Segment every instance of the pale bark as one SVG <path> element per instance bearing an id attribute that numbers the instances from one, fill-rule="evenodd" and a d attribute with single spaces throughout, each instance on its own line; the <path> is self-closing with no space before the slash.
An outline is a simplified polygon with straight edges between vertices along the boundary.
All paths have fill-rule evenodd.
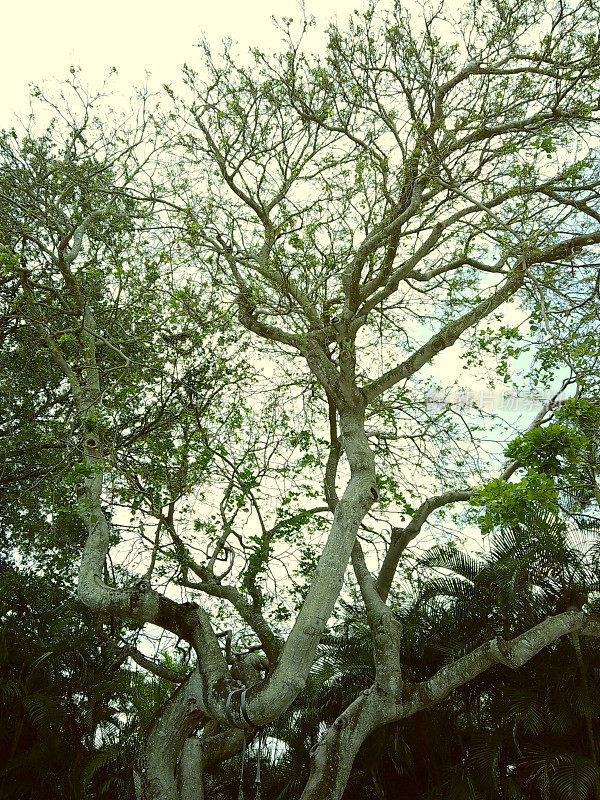
<path id="1" fill-rule="evenodd" d="M 311 752 L 311 770 L 308 782 L 301 796 L 301 800 L 339 800 L 344 792 L 356 755 L 367 736 L 394 716 L 391 698 L 379 692 L 374 686 L 360 695 L 338 718 Z"/>
<path id="2" fill-rule="evenodd" d="M 358 96 L 336 122 L 335 115 L 320 113 L 329 91 L 315 93 L 319 105 L 311 110 L 311 97 L 285 81 L 304 72 L 294 49 L 278 77 L 272 137 L 248 123 L 234 143 L 222 139 L 219 115 L 228 114 L 233 87 L 224 72 L 191 112 L 206 142 L 205 152 L 232 193 L 217 210 L 199 239 L 229 265 L 236 288 L 240 319 L 250 332 L 302 354 L 330 402 L 331 449 L 325 476 L 327 504 L 335 516 L 304 602 L 285 645 L 275 639 L 261 611 L 255 592 L 256 608 L 235 588 L 223 586 L 213 573 L 214 558 L 191 587 L 228 600 L 258 636 L 270 662 L 269 678 L 259 681 L 264 665 L 252 658 L 229 669 L 207 615 L 198 605 L 176 603 L 153 590 L 147 579 L 118 589 L 104 582 L 111 527 L 102 507 L 103 446 L 94 416 L 106 387 L 100 385 L 96 346 L 101 341 L 128 362 L 126 355 L 97 332 L 90 299 L 74 265 L 83 252 L 84 236 L 103 211 L 85 212 L 80 223 L 57 222 L 60 236 L 31 237 L 51 259 L 62 278 L 76 324 L 81 357 L 71 364 L 52 333 L 52 320 L 36 305 L 29 270 L 21 269 L 21 284 L 32 324 L 69 383 L 85 435 L 83 444 L 88 471 L 78 508 L 88 532 L 80 567 L 78 589 L 81 600 L 96 613 L 158 625 L 193 644 L 198 664 L 154 718 L 140 762 L 140 792 L 145 800 L 186 800 L 203 795 L 202 773 L 217 750 L 224 758 L 254 729 L 241 712 L 239 686 L 248 686 L 247 715 L 259 726 L 282 715 L 305 685 L 324 628 L 338 598 L 351 552 L 374 641 L 376 683 L 343 713 L 313 753 L 313 772 L 304 796 L 335 799 L 342 791 L 363 738 L 378 726 L 433 704 L 495 662 L 517 667 L 565 631 L 596 635 L 593 619 L 564 615 L 547 620 L 511 642 L 489 642 L 417 686 L 403 686 L 399 655 L 401 628 L 385 603 L 402 550 L 418 532 L 439 498 L 426 501 L 406 528 L 396 531 L 377 583 L 369 573 L 355 535 L 378 494 L 373 455 L 363 430 L 366 405 L 412 375 L 518 291 L 531 264 L 570 259 L 574 250 L 600 243 L 600 232 L 587 233 L 536 251 L 534 243 L 518 251 L 508 245 L 500 263 L 489 266 L 468 257 L 481 251 L 477 244 L 452 264 L 445 264 L 454 240 L 462 248 L 470 222 L 488 218 L 524 245 L 498 211 L 519 192 L 542 195 L 565 182 L 561 170 L 551 179 L 528 189 L 505 180 L 492 183 L 486 205 L 463 189 L 482 185 L 489 143 L 499 142 L 495 158 L 502 159 L 502 135 L 527 132 L 537 136 L 541 127 L 591 118 L 574 91 L 595 59 L 583 51 L 572 74 L 556 61 L 555 76 L 562 98 L 528 115 L 527 108 L 536 97 L 523 90 L 521 115 L 486 111 L 476 124 L 457 121 L 450 99 L 451 90 L 473 76 L 511 75 L 494 66 L 496 45 L 490 42 L 489 63 L 472 63 L 439 85 L 433 71 L 422 88 L 415 82 L 406 98 L 414 124 L 401 136 L 393 119 L 404 81 L 397 82 L 392 115 L 387 111 L 387 91 L 370 80 L 377 57 L 367 66 L 354 54 Z M 293 185 L 316 177 L 327 186 L 327 144 L 343 169 L 347 151 L 340 139 L 369 154 L 379 170 L 361 244 L 340 263 L 334 246 L 334 281 L 345 296 L 339 320 L 334 326 L 322 311 L 330 290 L 319 271 L 312 272 L 273 257 L 275 245 L 285 245 L 286 225 L 305 224 L 302 212 L 291 216 L 287 197 Z M 427 281 L 450 270 L 460 277 L 462 265 L 503 276 L 482 301 L 448 324 L 401 362 L 357 391 L 356 336 L 372 311 L 398 291 L 403 281 Z M 354 218 L 351 184 L 343 188 L 349 202 L 336 201 L 327 188 L 315 206 L 325 214 L 318 223 L 327 225 L 327 203 L 336 206 L 332 219 Z M 200 741 L 190 736 L 203 718 L 245 729 L 224 732 L 220 751 L 215 737 Z M 342 451 L 347 455 L 351 477 L 341 498 L 336 497 L 336 471 Z M 240 204 L 251 210 L 264 230 L 264 242 L 252 252 L 253 233 Z M 552 59 L 541 67 L 516 56 L 518 72 L 551 76 Z M 257 311 L 251 289 L 267 287 L 276 299 Z M 467 156 L 474 166 L 463 166 L 462 188 L 452 182 L 453 167 Z M 252 90 L 270 107 L 263 72 Z M 286 122 L 291 109 L 306 126 L 296 130 Z M 390 164 L 397 164 L 396 152 L 402 155 L 403 166 L 390 182 Z M 134 651 L 130 654 L 155 672 L 159 668 Z M 331 67 L 339 55 L 330 39 Z M 387 75 L 389 62 L 383 60 L 379 77 Z M 239 89 L 255 80 L 246 72 Z M 409 246 L 398 260 L 402 237 Z M 57 242 L 53 255 L 42 242 Z M 438 246 L 442 265 L 431 256 Z M 336 416 L 339 412 L 341 435 L 337 439 Z M 57 201 L 57 210 L 66 196 L 64 188 Z M 467 499 L 459 489 L 451 499 Z M 477 167 L 477 151 L 486 156 Z M 218 190 L 209 202 L 220 203 Z M 245 170 L 248 159 L 258 167 Z"/>
<path id="3" fill-rule="evenodd" d="M 213 735 L 187 739 L 184 744 L 178 766 L 178 784 L 180 795 L 180 800 L 204 800 L 205 796 L 204 774 L 212 765 L 217 764 L 235 755 L 242 749 L 244 738 L 249 739 L 252 735 L 237 729 L 230 729 L 223 732 Z"/>
<path id="4" fill-rule="evenodd" d="M 474 491 L 470 489 L 463 490 L 451 490 L 440 495 L 429 498 L 421 504 L 409 522 L 404 528 L 396 527 L 392 528 L 391 542 L 383 561 L 376 583 L 377 590 L 381 598 L 385 601 L 388 596 L 400 558 L 406 547 L 419 533 L 431 513 L 437 509 L 454 502 L 469 499 Z"/>
<path id="5" fill-rule="evenodd" d="M 525 275 L 525 263 L 522 261 L 516 265 L 503 283 L 488 297 L 464 315 L 446 324 L 423 345 L 402 363 L 389 370 L 364 387 L 364 391 L 369 403 L 376 399 L 380 395 L 403 380 L 413 375 L 442 351 L 453 345 L 464 332 L 475 325 L 490 314 L 521 288 Z"/>
<path id="6" fill-rule="evenodd" d="M 176 767 L 186 741 L 204 715 L 241 728 L 251 728 L 241 714 L 239 691 L 231 697 L 232 703 L 228 713 L 225 708 L 227 697 L 236 686 L 231 679 L 218 642 L 205 612 L 196 606 L 175 603 L 153 591 L 148 583 L 143 581 L 133 588 L 118 589 L 105 585 L 102 574 L 109 543 L 109 526 L 101 507 L 102 475 L 100 467 L 100 444 L 96 432 L 91 432 L 84 446 L 92 474 L 85 482 L 86 496 L 80 511 L 89 531 L 80 568 L 79 591 L 81 599 L 96 611 L 158 624 L 193 642 L 199 667 L 190 674 L 153 720 L 138 767 L 142 800 L 182 800 L 176 778 Z M 323 630 L 336 602 L 360 524 L 377 496 L 373 456 L 366 437 L 361 409 L 358 413 L 345 412 L 341 419 L 341 432 L 351 471 L 349 483 L 336 508 L 330 533 L 312 580 L 308 594 L 280 656 L 276 669 L 267 681 L 249 690 L 247 697 L 247 714 L 256 726 L 263 725 L 283 714 L 302 689 L 312 665 Z M 190 796 L 201 791 L 203 758 L 194 758 L 196 744 L 188 743 L 179 770 L 181 791 Z"/>
<path id="7" fill-rule="evenodd" d="M 146 736 L 144 748 L 138 759 L 136 772 L 140 786 L 139 795 L 140 800 L 204 800 L 204 771 L 209 767 L 236 754 L 242 747 L 244 737 L 252 738 L 254 732 L 228 728 L 220 733 L 210 734 L 217 725 L 204 715 L 202 698 L 209 691 L 206 682 L 198 671 L 194 670 L 155 715 Z M 201 722 L 205 722 L 204 735 L 200 738 L 190 736 Z"/>
<path id="8" fill-rule="evenodd" d="M 362 597 L 365 604 L 367 619 L 373 638 L 373 651 L 376 671 L 374 684 L 390 696 L 401 697 L 403 683 L 400 659 L 401 638 L 403 629 L 390 608 L 379 595 L 375 582 L 366 565 L 362 549 L 357 539 L 352 552 L 352 565 L 359 584 Z"/>
<path id="9" fill-rule="evenodd" d="M 195 669 L 167 701 L 154 717 L 147 735 L 144 750 L 138 761 L 137 770 L 141 783 L 141 800 L 180 800 L 176 779 L 177 760 L 186 740 L 204 717 L 198 699 L 205 691 L 200 674 Z"/>
<path id="10" fill-rule="evenodd" d="M 179 765 L 178 776 L 179 800 L 205 800 L 204 781 L 204 764 L 202 747 L 200 739 L 190 738 L 185 741 L 182 750 Z"/>
<path id="11" fill-rule="evenodd" d="M 315 570 L 308 593 L 285 644 L 275 671 L 264 684 L 249 690 L 247 697 L 248 715 L 256 726 L 261 726 L 278 717 L 287 709 L 304 686 L 315 656 L 321 636 L 339 595 L 359 526 L 377 496 L 373 455 L 364 432 L 362 408 L 359 413 L 342 414 L 341 427 L 345 449 L 351 469 L 351 477 L 343 494 L 336 507 L 330 532 Z M 230 716 L 241 728 L 246 725 L 241 714 L 238 694 Z"/>
<path id="12" fill-rule="evenodd" d="M 519 636 L 507 641 L 495 639 L 485 643 L 472 652 L 441 669 L 428 680 L 411 686 L 397 686 L 396 692 L 388 692 L 376 682 L 371 688 L 362 693 L 338 718 L 311 752 L 311 774 L 300 800 L 341 800 L 356 755 L 367 736 L 382 725 L 402 720 L 445 699 L 450 693 L 495 665 L 501 664 L 514 669 L 520 668 L 545 647 L 565 634 L 574 633 L 581 635 L 600 636 L 600 618 L 580 611 L 569 611 L 548 618 Z M 379 648 L 379 657 L 393 653 L 390 648 L 385 651 Z"/>

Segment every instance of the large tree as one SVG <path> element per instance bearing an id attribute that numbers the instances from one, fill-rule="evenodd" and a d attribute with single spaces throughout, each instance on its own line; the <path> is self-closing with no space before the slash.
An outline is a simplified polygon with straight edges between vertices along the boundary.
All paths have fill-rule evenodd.
<path id="1" fill-rule="evenodd" d="M 415 684 L 403 679 L 399 657 L 402 628 L 388 601 L 403 554 L 439 509 L 470 499 L 474 485 L 491 476 L 490 424 L 469 407 L 447 402 L 438 372 L 449 356 L 468 368 L 493 368 L 505 382 L 515 380 L 510 361 L 522 347 L 514 324 L 530 314 L 530 344 L 555 336 L 554 361 L 545 353 L 546 374 L 565 359 L 573 380 L 584 381 L 581 364 L 573 368 L 554 328 L 558 309 L 593 333 L 598 297 L 594 251 L 600 241 L 599 174 L 594 157 L 600 74 L 599 12 L 592 0 L 572 4 L 483 2 L 457 11 L 366 8 L 345 28 L 330 26 L 324 56 L 308 56 L 301 44 L 311 25 L 283 22 L 280 54 L 254 53 L 243 67 L 229 48 L 186 73 L 182 92 L 169 88 L 159 109 L 144 95 L 131 136 L 126 121 L 102 122 L 97 99 L 84 95 L 75 76 L 71 89 L 80 109 L 55 101 L 58 117 L 43 136 L 4 134 L 0 172 L 4 320 L 9 352 L 37 368 L 6 379 L 7 390 L 22 403 L 6 424 L 12 440 L 6 484 L 24 483 L 23 508 L 6 521 L 10 536 L 58 514 L 81 545 L 78 596 L 104 622 L 102 636 L 110 637 L 110 617 L 129 621 L 135 631 L 163 629 L 188 651 L 188 673 L 155 662 L 130 639 L 113 646 L 180 685 L 150 723 L 139 762 L 138 789 L 143 800 L 202 798 L 204 770 L 234 753 L 262 727 L 285 714 L 304 687 L 351 562 L 374 644 L 375 682 L 342 712 L 315 745 L 302 798 L 341 798 L 355 755 L 370 732 L 434 704 L 496 663 L 516 668 L 566 632 L 599 635 L 599 621 L 579 609 L 551 615 L 513 639 L 494 638 Z M 530 425 L 542 424 L 554 401 L 549 399 Z M 235 634 L 217 635 L 225 620 Z M 496 472 L 508 481 L 515 467 Z"/>

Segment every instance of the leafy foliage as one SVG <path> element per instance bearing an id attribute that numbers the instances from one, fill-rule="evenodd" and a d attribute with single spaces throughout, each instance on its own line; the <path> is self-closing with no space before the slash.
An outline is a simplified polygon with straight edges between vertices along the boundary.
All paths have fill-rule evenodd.
<path id="1" fill-rule="evenodd" d="M 18 570 L 3 559 L 0 586 L 0 738 L 0 796 L 12 800 L 33 800 L 42 794 L 49 798 L 108 800 L 116 795 L 126 800 L 134 796 L 131 776 L 132 744 L 128 728 L 136 717 L 129 699 L 135 675 L 122 669 L 112 653 L 98 646 L 90 623 L 79 604 L 65 596 L 65 588 L 59 581 Z"/>
<path id="2" fill-rule="evenodd" d="M 75 69 L 57 96 L 33 92 L 51 120 L 0 133 L 0 305 L 2 417 L 0 421 L 0 553 L 23 593 L 28 626 L 20 633 L 6 611 L 7 781 L 27 762 L 50 765 L 47 738 L 77 755 L 59 777 L 64 795 L 131 794 L 124 770 L 136 748 L 142 799 L 189 794 L 185 769 L 234 755 L 249 719 L 271 722 L 277 745 L 267 772 L 273 794 L 297 798 L 307 772 L 306 796 L 341 795 L 344 752 L 334 747 L 350 702 L 370 736 L 359 755 L 345 795 L 384 797 L 391 776 L 408 796 L 467 797 L 598 794 L 595 694 L 587 675 L 598 659 L 594 645 L 559 641 L 528 667 L 537 694 L 525 693 L 503 666 L 446 696 L 428 678 L 491 639 L 515 637 L 556 611 L 594 604 L 598 552 L 584 537 L 598 528 L 598 410 L 591 392 L 597 378 L 598 286 L 594 249 L 600 242 L 600 179 L 591 145 L 598 133 L 598 9 L 593 0 L 554 2 L 484 0 L 458 9 L 369 4 L 344 26 L 329 25 L 323 54 L 307 54 L 302 40 L 313 21 L 282 20 L 283 49 L 271 55 L 254 49 L 243 64 L 228 45 L 219 55 L 201 43 L 201 67 L 184 66 L 182 91 L 167 86 L 159 101 L 139 91 L 131 122 L 84 88 Z M 496 473 L 496 457 L 508 423 L 463 393 L 460 366 L 490 386 L 523 384 L 513 361 L 532 357 L 524 385 L 547 386 L 566 364 L 569 384 L 588 391 L 547 422 L 552 402 L 507 450 L 513 466 Z M 90 611 L 97 642 L 62 642 L 74 620 L 46 620 L 29 594 L 38 574 L 42 594 L 71 601 L 78 563 L 78 593 Z M 484 554 L 464 554 L 447 542 L 459 519 L 444 517 L 446 507 L 470 497 L 474 483 L 486 484 L 474 499 L 487 540 Z M 439 542 L 411 567 L 405 551 L 427 525 Z M 207 781 L 214 797 L 235 791 L 235 765 L 228 765 Z M 401 573 L 413 580 L 393 608 L 405 626 L 402 640 L 388 598 L 401 560 Z M 396 721 L 422 688 L 421 711 L 399 726 Z M 20 635 L 34 643 L 20 662 L 14 651 Z M 124 666 L 132 661 L 157 676 L 151 683 Z M 361 594 L 344 576 L 351 557 Z M 81 672 L 63 660 L 86 652 Z M 567 736 L 583 734 L 582 747 L 566 747 Z"/>

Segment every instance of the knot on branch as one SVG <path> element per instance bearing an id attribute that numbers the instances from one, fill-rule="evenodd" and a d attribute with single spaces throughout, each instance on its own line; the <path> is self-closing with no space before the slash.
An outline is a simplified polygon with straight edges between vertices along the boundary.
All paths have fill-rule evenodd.
<path id="1" fill-rule="evenodd" d="M 149 579 L 143 578 L 137 582 L 131 590 L 129 603 L 132 613 L 136 609 L 139 604 L 141 599 L 146 592 L 151 591 L 151 585 Z"/>
<path id="2" fill-rule="evenodd" d="M 269 668 L 268 661 L 265 654 L 255 651 L 243 654 L 236 654 L 232 656 L 231 676 L 246 685 L 255 685 L 261 682 L 268 672 Z"/>
<path id="3" fill-rule="evenodd" d="M 514 661 L 510 652 L 510 646 L 503 640 L 499 638 L 494 638 L 490 643 L 490 652 L 496 661 L 512 669 L 516 669 L 519 665 Z"/>

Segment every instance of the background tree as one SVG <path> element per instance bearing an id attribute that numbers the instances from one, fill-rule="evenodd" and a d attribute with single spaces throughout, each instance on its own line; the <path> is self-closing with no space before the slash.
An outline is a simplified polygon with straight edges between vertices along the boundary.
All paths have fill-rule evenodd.
<path id="1" fill-rule="evenodd" d="M 2 720 L 2 742 L 0 766 L 0 796 L 4 798 L 37 798 L 42 791 L 48 798 L 109 798 L 116 793 L 122 798 L 134 798 L 131 770 L 135 752 L 129 745 L 127 727 L 133 722 L 130 699 L 139 675 L 122 669 L 110 650 L 98 643 L 92 620 L 79 605 L 59 578 L 37 576 L 10 564 L 2 558 L 1 607 L 0 713 Z"/>

